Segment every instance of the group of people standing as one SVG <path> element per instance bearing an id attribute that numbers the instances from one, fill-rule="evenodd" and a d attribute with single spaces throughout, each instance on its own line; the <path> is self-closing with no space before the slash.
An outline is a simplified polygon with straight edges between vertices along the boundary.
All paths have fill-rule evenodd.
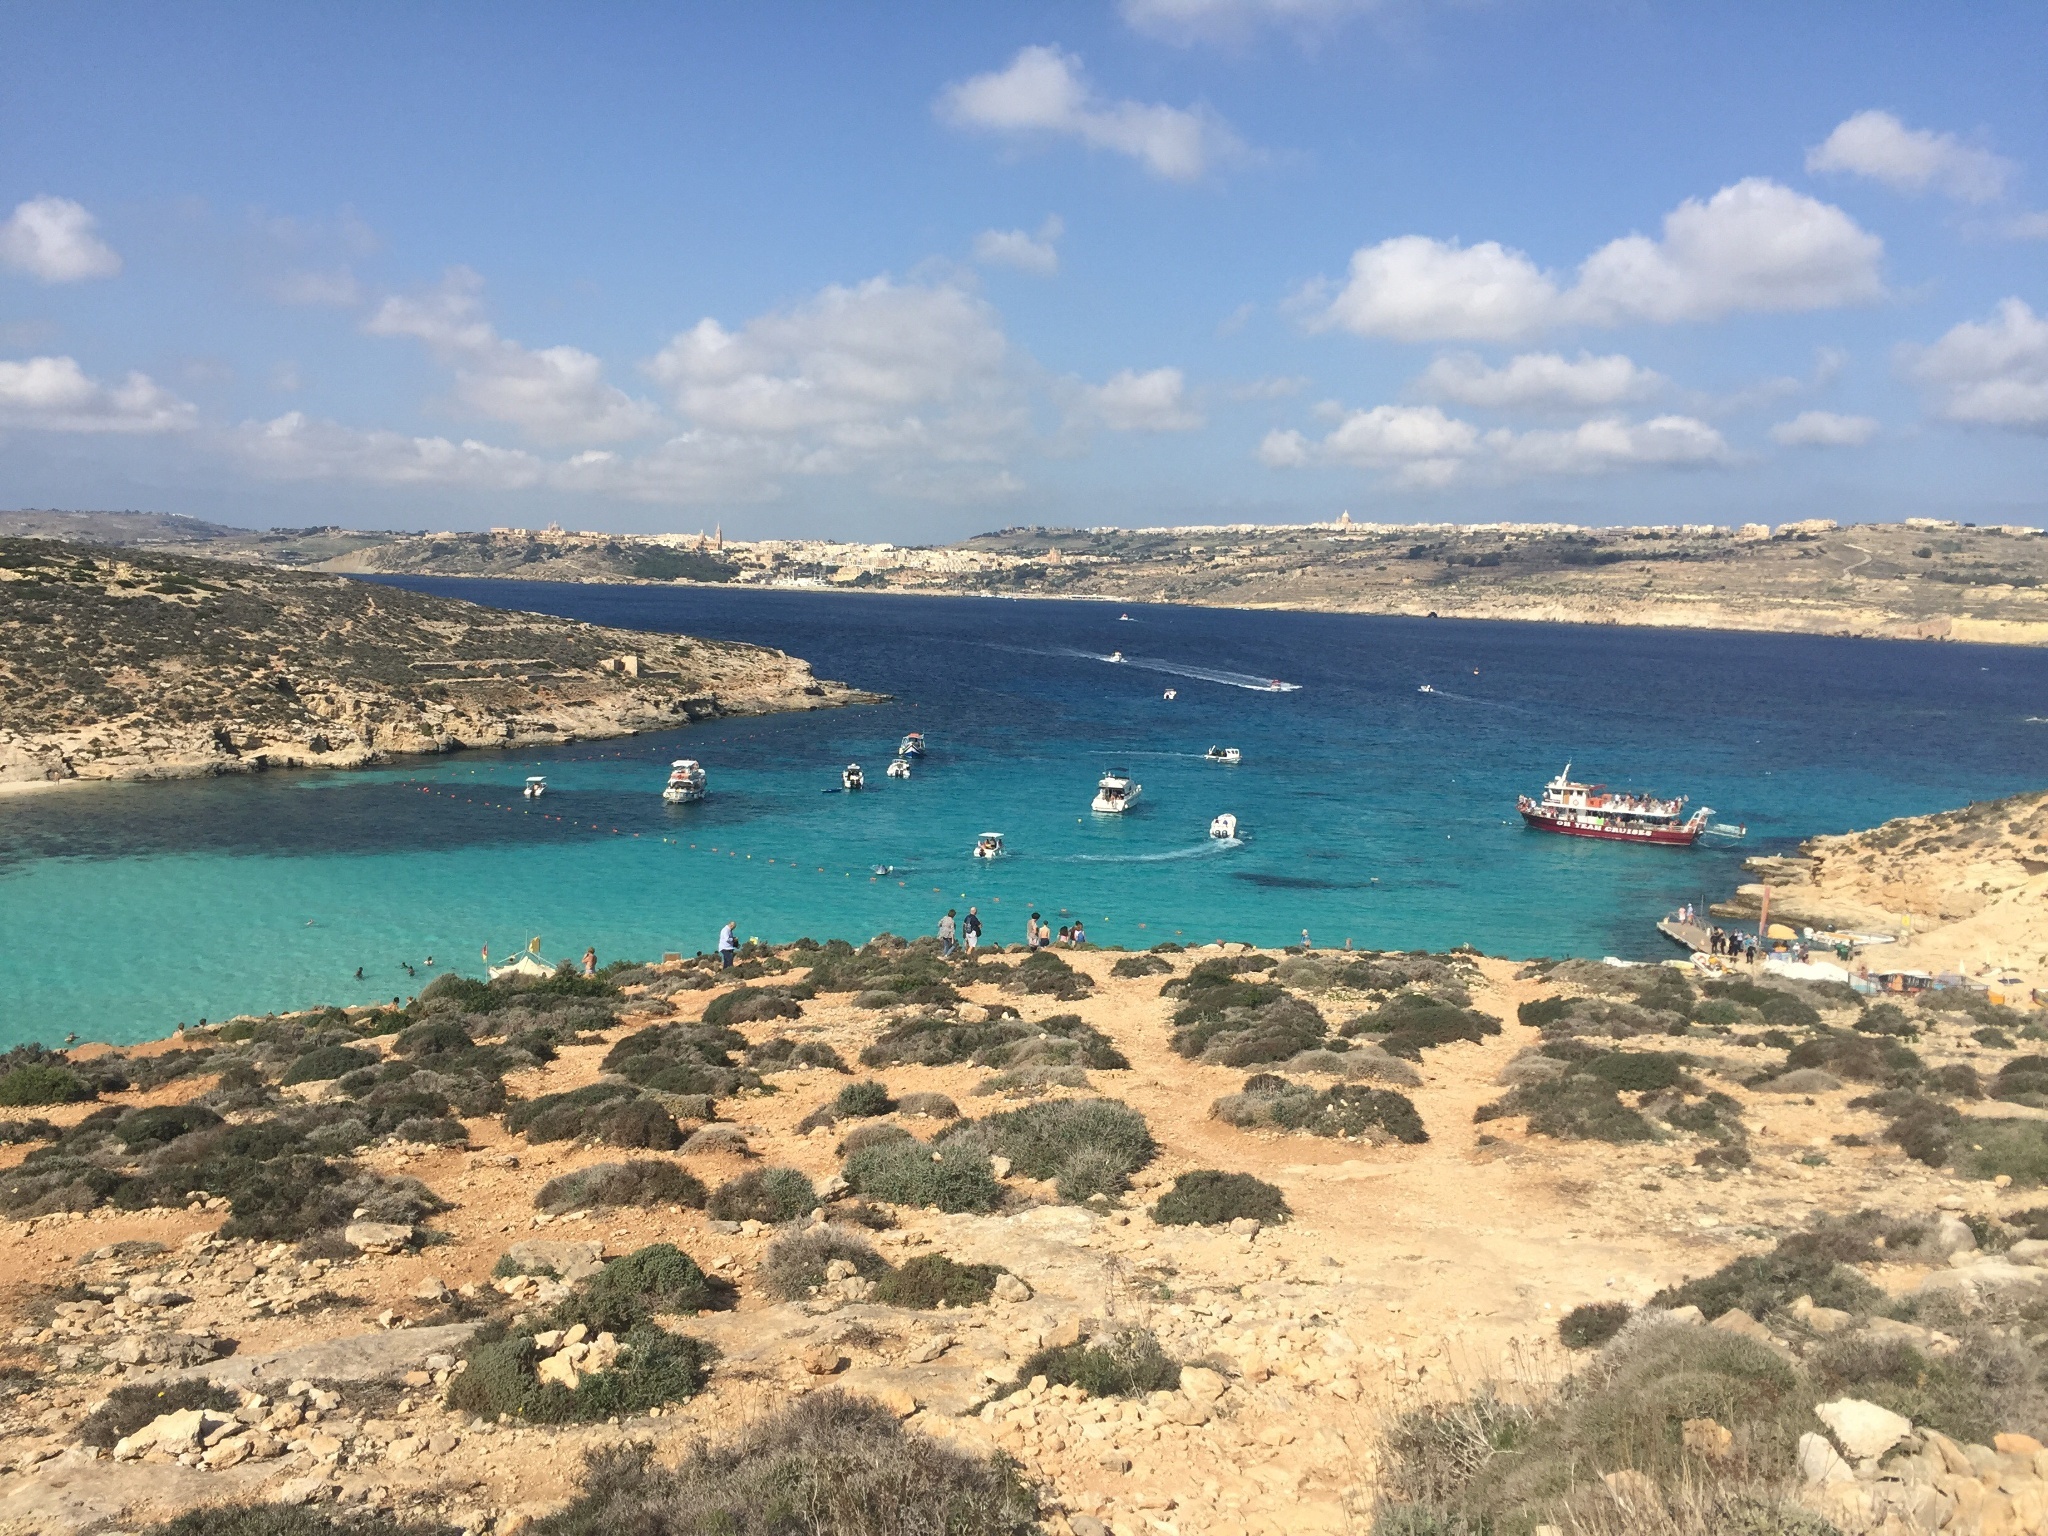
<path id="1" fill-rule="evenodd" d="M 937 933 L 943 957 L 950 958 L 958 947 L 971 954 L 979 947 L 983 931 L 983 926 L 976 907 L 970 906 L 965 920 L 958 919 L 956 909 L 948 909 L 937 925 Z"/>
<path id="2" fill-rule="evenodd" d="M 1750 961 L 1755 959 L 1756 941 L 1753 936 L 1730 932 L 1717 926 L 1708 931 L 1710 953 Z"/>

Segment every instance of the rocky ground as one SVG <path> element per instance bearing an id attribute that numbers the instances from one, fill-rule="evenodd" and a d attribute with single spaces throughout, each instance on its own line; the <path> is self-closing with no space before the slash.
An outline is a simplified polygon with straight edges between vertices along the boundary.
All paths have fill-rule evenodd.
<path id="1" fill-rule="evenodd" d="M 280 1114 L 369 1114 L 375 1073 L 430 1059 L 450 1097 L 457 1056 L 427 1057 L 437 1021 L 483 1036 L 479 1014 L 413 1012 L 395 1036 L 374 1018 L 253 1021 L 122 1054 L 82 1049 L 44 1072 L 120 1071 L 133 1084 L 8 1125 L 0 1167 L 11 1256 L 0 1293 L 0 1531 L 131 1530 L 197 1505 L 257 1500 L 424 1517 L 507 1536 L 571 1498 L 587 1451 L 636 1443 L 669 1461 L 803 1396 L 838 1389 L 879 1400 L 911 1430 L 977 1457 L 1002 1451 L 1042 1493 L 1044 1529 L 1077 1533 L 1383 1531 L 1406 1472 L 1388 1438 L 1410 1412 L 1491 1387 L 1537 1404 L 1575 1363 L 1559 1321 L 1592 1303 L 1644 1308 L 1628 1337 L 1733 1339 L 1780 1371 L 1828 1381 L 1816 1355 L 1840 1331 L 1944 1356 L 1987 1317 L 2026 1355 L 1994 1393 L 1888 1398 L 1905 1416 L 1854 1393 L 1786 1419 L 1770 1477 L 1846 1531 L 2048 1529 L 2030 1307 L 2048 1297 L 2039 1184 L 2048 1174 L 2048 1069 L 2014 1035 L 2048 1032 L 2011 1011 L 1880 1013 L 1809 988 L 1705 993 L 1663 968 L 1525 967 L 1478 957 L 1288 957 L 1218 946 L 1145 959 L 1088 951 L 1027 975 L 1014 955 L 967 973 L 882 945 L 859 988 L 810 969 L 816 950 L 755 955 L 749 987 L 720 1014 L 745 1040 L 732 1068 L 636 1066 L 619 1044 L 718 1011 L 730 988 L 698 962 L 633 972 L 538 1065 L 498 1055 L 511 1112 L 408 1120 L 403 1134 L 317 1133 L 351 1149 L 356 1190 L 426 1186 L 448 1208 L 397 1221 L 375 1196 L 297 1240 L 221 1235 L 252 1223 L 256 1194 L 181 1194 L 177 1139 L 119 1169 L 172 1167 L 149 1204 L 75 1183 L 27 1200 L 36 1146 L 97 1112 L 116 1128 L 165 1105 L 221 1105 L 227 1128 Z M 532 1422 L 448 1405 L 475 1356 L 472 1330 L 573 1294 L 620 1257 L 664 1241 L 691 1255 L 728 1300 L 668 1324 L 717 1348 L 702 1391 L 593 1422 Z M 943 1211 L 879 1197 L 841 1144 L 888 1124 L 935 1145 L 954 1119 L 1107 1097 L 1141 1114 L 1157 1149 L 1118 1193 L 1075 1199 L 1086 1182 L 1121 1184 L 1071 1148 L 1039 1179 L 997 1156 L 995 1208 Z M 885 1303 L 848 1263 L 786 1301 L 772 1292 L 771 1244 L 810 1230 L 854 1235 L 896 1269 L 927 1253 L 1002 1271 L 986 1301 L 930 1311 Z M 1855 1302 L 1816 1282 L 1739 1307 L 1672 1289 L 1860 1211 L 1884 1213 L 1891 1240 L 1857 1250 Z M 1180 1366 L 1175 1385 L 1108 1396 L 1019 1374 L 1045 1350 L 1130 1337 L 1137 1329 Z M 698 1176 L 711 1201 L 564 1207 L 539 1192 L 560 1175 L 623 1159 L 671 1163 Z M 1173 1226 L 1153 1214 L 1186 1173 L 1246 1173 L 1283 1194 L 1289 1215 Z M 544 1140 L 534 1101 L 602 1082 L 679 1130 L 606 1145 L 617 1129 Z M 718 1217 L 725 1186 L 764 1167 L 800 1170 L 825 1204 L 789 1223 Z M 216 1381 L 214 1404 L 107 1417 L 114 1388 Z M 540 1380 L 604 1369 L 618 1343 L 541 1332 Z M 1680 1415 L 1703 1468 L 1751 1430 L 1724 1407 Z M 894 1110 L 833 1114 L 843 1088 L 883 1081 Z M 1670 1498 L 1599 1465 L 1613 1510 Z M 368 1054 L 352 1078 L 304 1062 L 335 1048 Z M 213 1051 L 154 1087 L 149 1061 Z M 1687 1529 L 1660 1502 L 1627 1529 Z M 988 1046 L 1011 1010 L 1021 1028 Z"/>
<path id="2" fill-rule="evenodd" d="M 1909 968 L 1965 975 L 1998 991 L 2024 996 L 2034 988 L 2048 989 L 2048 792 L 2034 792 L 1929 815 L 1901 818 L 1868 830 L 1809 839 L 1795 855 L 1750 859 L 1744 867 L 1758 878 L 1715 909 L 1716 916 L 1755 922 L 1768 884 L 1773 921 L 1822 929 L 1896 936 L 1898 943 L 1865 949 L 1859 962 L 1877 971 Z"/>
<path id="3" fill-rule="evenodd" d="M 803 661 L 761 647 L 603 628 L 544 616 L 506 612 L 354 581 L 153 551 L 0 538 L 0 788 L 70 781 L 190 776 L 288 766 L 353 767 L 399 755 L 618 736 L 711 716 L 830 706 L 867 697 L 813 677 Z"/>

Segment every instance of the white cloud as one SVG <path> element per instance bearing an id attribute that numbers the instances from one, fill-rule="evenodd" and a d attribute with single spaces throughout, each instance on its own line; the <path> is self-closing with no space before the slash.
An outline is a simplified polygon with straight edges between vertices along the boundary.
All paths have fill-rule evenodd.
<path id="1" fill-rule="evenodd" d="M 515 425 L 538 440 L 564 443 L 617 441 L 646 435 L 661 424 L 658 409 L 604 382 L 602 361 L 588 352 L 567 345 L 534 350 L 499 336 L 483 315 L 480 295 L 483 280 L 466 268 L 451 269 L 440 288 L 419 297 L 389 297 L 364 326 L 371 335 L 417 337 L 441 361 L 456 369 L 456 399 L 481 415 Z"/>
<path id="2" fill-rule="evenodd" d="M 529 489 L 544 482 L 547 462 L 522 450 L 500 448 L 473 439 L 456 442 L 444 437 L 415 437 L 392 431 L 360 431 L 293 411 L 266 422 L 245 422 L 230 435 L 231 446 L 253 469 L 285 479 L 336 480 L 395 486 L 440 486 L 502 491 Z"/>
<path id="3" fill-rule="evenodd" d="M 984 230 L 975 238 L 975 259 L 986 265 L 1006 266 L 1041 276 L 1055 275 L 1059 265 L 1057 242 L 1065 230 L 1059 215 L 1052 215 L 1045 220 L 1035 235 L 1022 230 Z"/>
<path id="4" fill-rule="evenodd" d="M 1241 152 L 1241 145 L 1225 124 L 1204 108 L 1185 109 L 1102 97 L 1086 79 L 1079 57 L 1045 45 L 1022 48 L 1006 68 L 947 86 L 934 106 L 940 118 L 952 126 L 1007 135 L 1065 137 L 1130 157 L 1160 178 L 1185 182 L 1200 179 L 1216 162 Z"/>
<path id="5" fill-rule="evenodd" d="M 1983 148 L 1966 145 L 1952 133 L 1909 128 L 1890 112 L 1869 109 L 1845 120 L 1805 157 L 1809 172 L 1838 172 L 1866 176 L 1902 192 L 1919 193 L 1932 189 L 1960 202 L 1983 203 L 1998 199 L 2017 168 L 2014 163 Z"/>
<path id="6" fill-rule="evenodd" d="M 0 228 L 0 263 L 49 283 L 63 283 L 114 276 L 122 270 L 122 259 L 95 234 L 95 217 L 76 201 L 44 195 L 20 203 Z"/>
<path id="7" fill-rule="evenodd" d="M 1630 318 L 1660 322 L 1715 319 L 1730 313 L 1805 311 L 1874 300 L 1884 293 L 1879 271 L 1883 243 L 1839 209 L 1762 178 L 1746 178 L 1704 201 L 1689 198 L 1665 218 L 1661 242 L 1635 234 L 1612 242 L 1583 263 L 1571 307 L 1588 318 L 1613 323 Z"/>
<path id="8" fill-rule="evenodd" d="M 1176 44 L 1243 42 L 1265 25 L 1276 25 L 1307 36 L 1326 31 L 1351 17 L 1377 8 L 1378 0 L 1121 0 L 1119 9 L 1128 25 L 1137 31 Z"/>
<path id="9" fill-rule="evenodd" d="M 1243 400 L 1265 400 L 1287 398 L 1299 395 L 1307 389 L 1312 382 L 1307 376 L 1293 375 L 1275 375 L 1252 380 L 1235 387 L 1230 392 L 1233 398 Z"/>
<path id="10" fill-rule="evenodd" d="M 1258 457 L 1271 468 L 1290 468 L 1322 463 L 1393 472 L 1397 484 L 1437 487 L 1471 471 L 1502 479 L 1550 475 L 1581 475 L 1635 467 L 1683 467 L 1723 462 L 1729 457 L 1728 447 L 1716 429 L 1691 417 L 1668 415 L 1638 423 L 1607 416 L 1559 430 L 1483 432 L 1472 423 L 1448 415 L 1439 408 L 1384 405 L 1347 413 L 1330 433 L 1318 442 L 1297 431 L 1275 431 L 1262 440 Z"/>
<path id="11" fill-rule="evenodd" d="M 699 424 L 722 431 L 804 442 L 806 461 L 821 471 L 891 454 L 910 453 L 957 460 L 993 457 L 1020 430 L 1022 406 L 1010 368 L 1007 340 L 992 306 L 955 284 L 902 283 L 878 277 L 852 287 L 832 285 L 802 305 L 756 317 L 735 331 L 708 317 L 674 338 L 648 366 L 651 376 L 671 388 L 677 409 Z"/>
<path id="12" fill-rule="evenodd" d="M 147 375 L 131 371 L 121 383 L 109 385 L 87 375 L 70 356 L 37 356 L 22 362 L 0 361 L 0 426 L 68 432 L 155 433 L 187 429 L 196 423 L 194 406 L 158 386 Z"/>
<path id="13" fill-rule="evenodd" d="M 1638 424 L 1612 417 L 1592 420 L 1570 429 L 1488 433 L 1488 444 L 1508 471 L 1532 474 L 1586 474 L 1633 467 L 1688 467 L 1722 462 L 1729 457 L 1727 445 L 1718 430 L 1695 418 L 1667 414 Z"/>
<path id="14" fill-rule="evenodd" d="M 2023 240 L 2048 240 L 2048 211 L 2036 211 L 2017 216 L 2007 222 L 2003 231 L 2007 238 Z"/>
<path id="15" fill-rule="evenodd" d="M 1523 253 L 1490 241 L 1468 247 L 1415 235 L 1395 237 L 1353 253 L 1348 281 L 1311 324 L 1397 340 L 1517 340 L 1560 325 L 1709 320 L 1734 312 L 1780 312 L 1834 307 L 1881 297 L 1882 242 L 1839 209 L 1759 177 L 1724 187 L 1708 200 L 1689 199 L 1665 217 L 1661 240 L 1635 234 L 1610 242 L 1585 260 L 1574 285 L 1567 290 Z"/>
<path id="16" fill-rule="evenodd" d="M 1593 356 L 1582 351 L 1575 360 L 1553 353 L 1522 354 L 1493 369 L 1472 353 L 1453 354 L 1436 359 L 1416 381 L 1421 392 L 1474 407 L 1503 410 L 1589 409 L 1642 399 L 1658 392 L 1667 382 L 1656 372 L 1641 367 L 1624 355 Z"/>
<path id="17" fill-rule="evenodd" d="M 1880 423 L 1875 418 L 1841 414 L 1820 410 L 1808 410 L 1769 429 L 1772 440 L 1783 446 L 1806 447 L 1852 447 L 1864 445 L 1879 433 Z"/>
<path id="18" fill-rule="evenodd" d="M 1488 241 L 1472 247 L 1412 235 L 1395 237 L 1353 253 L 1348 281 L 1315 323 L 1318 328 L 1340 327 L 1362 336 L 1379 336 L 1401 341 L 1449 340 L 1512 340 L 1535 332 L 1557 321 L 1559 296 L 1556 286 L 1524 253 Z"/>
<path id="19" fill-rule="evenodd" d="M 2048 316 L 2037 315 L 2025 301 L 2011 296 L 2000 303 L 1990 320 L 1958 324 L 1931 346 L 1902 353 L 1907 372 L 1927 389 L 1937 414 L 1951 421 L 2048 432 Z"/>
<path id="20" fill-rule="evenodd" d="M 1164 366 L 1141 374 L 1129 369 L 1118 372 L 1100 386 L 1085 387 L 1082 395 L 1091 416 L 1113 431 L 1176 432 L 1194 430 L 1204 425 L 1204 418 L 1187 400 L 1182 370 Z"/>

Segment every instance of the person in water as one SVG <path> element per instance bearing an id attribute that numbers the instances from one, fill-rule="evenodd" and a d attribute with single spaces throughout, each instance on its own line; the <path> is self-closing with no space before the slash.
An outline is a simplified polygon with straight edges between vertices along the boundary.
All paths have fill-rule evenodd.
<path id="1" fill-rule="evenodd" d="M 595 979 L 596 973 L 596 952 L 593 946 L 586 948 L 583 958 L 583 974 L 585 978 Z"/>
<path id="2" fill-rule="evenodd" d="M 976 907 L 971 906 L 962 926 L 965 950 L 970 954 L 976 952 L 982 931 L 982 926 Z"/>
<path id="3" fill-rule="evenodd" d="M 354 973 L 354 979 L 359 981 L 364 979 L 363 969 L 359 966 Z"/>
<path id="4" fill-rule="evenodd" d="M 717 942 L 717 948 L 722 969 L 731 969 L 739 945 L 736 934 L 736 921 L 730 920 L 720 930 Z"/>

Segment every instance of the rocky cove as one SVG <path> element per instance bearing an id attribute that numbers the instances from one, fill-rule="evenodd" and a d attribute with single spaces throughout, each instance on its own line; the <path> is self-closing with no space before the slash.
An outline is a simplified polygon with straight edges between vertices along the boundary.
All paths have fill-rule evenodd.
<path id="1" fill-rule="evenodd" d="M 668 728 L 707 718 L 871 701 L 873 696 L 814 678 L 805 662 L 763 647 L 625 630 L 499 610 L 346 580 L 206 559 L 27 539 L 0 540 L 0 790 L 83 780 L 158 779 L 296 767 L 356 767 L 408 755 L 563 743 Z"/>
<path id="2" fill-rule="evenodd" d="M 1217 947 L 941 957 L 930 941 L 750 947 L 730 974 L 701 959 L 489 987 L 448 977 L 407 1007 L 245 1018 L 147 1048 L 15 1052 L 0 1069 L 8 1236 L 0 1530 L 50 1532 L 192 1520 L 338 1519 L 374 1532 L 417 1522 L 479 1533 L 581 1531 L 636 1511 L 680 1531 L 724 1509 L 741 1531 L 768 1478 L 794 1479 L 822 1509 L 873 1507 L 896 1525 L 818 1519 L 797 1529 L 917 1529 L 939 1507 L 972 1532 L 1568 1530 L 1991 1531 L 2039 1529 L 2048 1319 L 2048 1080 L 2028 1016 L 1946 993 L 1905 1007 L 1793 981 L 1699 982 L 1672 968 Z"/>

